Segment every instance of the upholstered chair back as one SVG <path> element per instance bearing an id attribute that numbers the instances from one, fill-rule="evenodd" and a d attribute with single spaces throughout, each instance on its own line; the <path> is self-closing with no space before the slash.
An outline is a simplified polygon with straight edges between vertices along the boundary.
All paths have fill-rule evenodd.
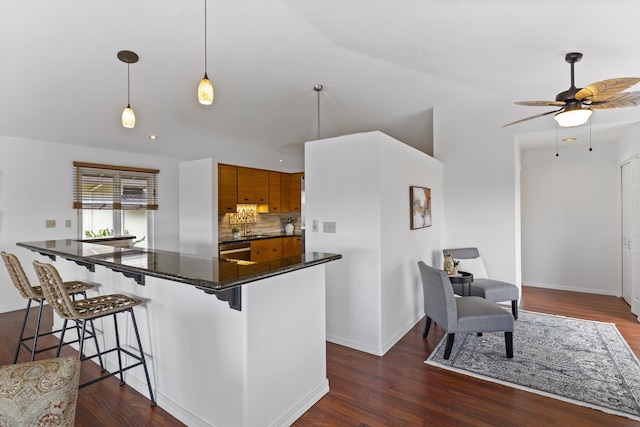
<path id="1" fill-rule="evenodd" d="M 433 268 L 420 261 L 418 264 L 423 284 L 424 304 L 424 310 L 426 315 L 448 332 L 452 333 L 457 330 L 457 308 L 454 293 L 449 279 L 444 271 Z"/>

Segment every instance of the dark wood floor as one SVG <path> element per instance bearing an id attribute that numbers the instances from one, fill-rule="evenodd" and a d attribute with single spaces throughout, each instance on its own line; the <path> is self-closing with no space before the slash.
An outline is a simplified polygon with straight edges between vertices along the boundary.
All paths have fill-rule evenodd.
<path id="1" fill-rule="evenodd" d="M 298 427 L 313 426 L 488 426 L 492 425 L 509 426 L 636 426 L 640 423 L 625 418 L 578 406 L 443 370 L 423 363 L 445 333 L 439 328 L 431 331 L 428 341 L 422 339 L 423 320 L 408 333 L 382 358 L 332 344 L 327 345 L 327 368 L 331 391 L 299 419 L 294 425 Z M 119 387 L 117 379 L 110 379 L 79 390 L 76 426 L 179 426 L 183 425 L 159 407 L 151 408 L 146 397 L 125 386 Z M 620 298 L 524 287 L 522 309 L 581 318 L 615 323 L 635 353 L 640 356 L 640 326 L 624 301 Z M 0 364 L 11 363 L 15 346 L 16 334 L 24 312 L 0 313 Z M 86 364 L 83 367 L 83 378 L 97 374 L 97 370 Z M 20 361 L 28 360 L 27 353 L 22 351 Z M 47 318 L 51 319 L 51 311 L 47 310 Z"/>

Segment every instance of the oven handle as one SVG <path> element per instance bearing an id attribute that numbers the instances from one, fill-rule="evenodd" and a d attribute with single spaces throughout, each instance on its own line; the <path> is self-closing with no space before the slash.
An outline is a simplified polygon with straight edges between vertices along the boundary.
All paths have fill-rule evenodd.
<path id="1" fill-rule="evenodd" d="M 250 247 L 245 247 L 247 248 L 231 249 L 225 250 L 221 250 L 220 253 L 222 255 L 236 253 L 250 251 Z"/>

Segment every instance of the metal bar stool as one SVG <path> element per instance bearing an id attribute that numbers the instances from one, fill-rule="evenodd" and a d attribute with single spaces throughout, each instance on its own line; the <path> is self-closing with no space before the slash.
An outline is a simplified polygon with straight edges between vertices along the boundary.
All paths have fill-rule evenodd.
<path id="1" fill-rule="evenodd" d="M 141 304 L 142 300 L 119 294 L 113 294 L 83 299 L 75 301 L 71 299 L 57 270 L 53 265 L 42 263 L 38 261 L 32 261 L 46 299 L 60 317 L 64 319 L 81 322 L 81 330 L 79 348 L 79 356 L 81 360 L 91 359 L 116 351 L 118 360 L 118 371 L 112 372 L 80 385 L 80 388 L 119 374 L 121 385 L 125 384 L 123 373 L 127 370 L 142 365 L 148 386 L 151 406 L 155 406 L 156 404 L 134 313 L 133 307 Z M 115 330 L 115 336 L 116 346 L 103 352 L 96 346 L 97 354 L 90 356 L 83 356 L 86 327 L 86 322 L 104 317 L 113 315 Z M 117 313 L 130 312 L 133 328 L 137 341 L 139 354 L 134 354 L 121 346 L 118 330 Z M 122 358 L 123 353 L 138 361 L 127 366 L 123 367 Z"/>
<path id="2" fill-rule="evenodd" d="M 13 364 L 17 363 L 20 350 L 23 347 L 31 353 L 31 357 L 30 361 L 34 361 L 36 354 L 53 349 L 58 347 L 58 345 L 37 349 L 38 338 L 62 332 L 67 329 L 67 320 L 64 321 L 63 328 L 44 333 L 40 333 L 40 326 L 42 311 L 45 299 L 40 286 L 32 286 L 29 281 L 17 257 L 13 254 L 2 251 L 0 253 L 13 283 L 20 293 L 22 297 L 28 300 L 24 318 L 21 328 L 20 334 L 14 357 Z M 83 295 L 86 299 L 86 291 L 95 287 L 93 284 L 87 283 L 80 281 L 68 281 L 63 284 L 69 295 L 74 299 L 79 295 Z M 24 334 L 30 311 L 32 301 L 38 302 L 39 306 L 34 334 L 33 336 L 25 337 Z M 79 342 L 80 332 L 79 326 L 76 323 L 75 327 L 78 334 L 78 339 L 64 344 L 68 344 Z M 33 340 L 31 347 L 26 343 Z M 91 324 L 93 336 L 95 337 L 95 333 Z M 100 359 L 101 368 L 103 366 Z"/>

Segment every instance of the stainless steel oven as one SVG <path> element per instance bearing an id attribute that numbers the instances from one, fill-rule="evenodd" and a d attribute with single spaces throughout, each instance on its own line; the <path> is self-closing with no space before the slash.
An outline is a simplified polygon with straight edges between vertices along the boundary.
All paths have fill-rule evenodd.
<path id="1" fill-rule="evenodd" d="M 219 258 L 233 259 L 238 260 L 250 260 L 251 256 L 250 242 L 230 242 L 228 243 L 221 243 L 219 246 Z"/>

